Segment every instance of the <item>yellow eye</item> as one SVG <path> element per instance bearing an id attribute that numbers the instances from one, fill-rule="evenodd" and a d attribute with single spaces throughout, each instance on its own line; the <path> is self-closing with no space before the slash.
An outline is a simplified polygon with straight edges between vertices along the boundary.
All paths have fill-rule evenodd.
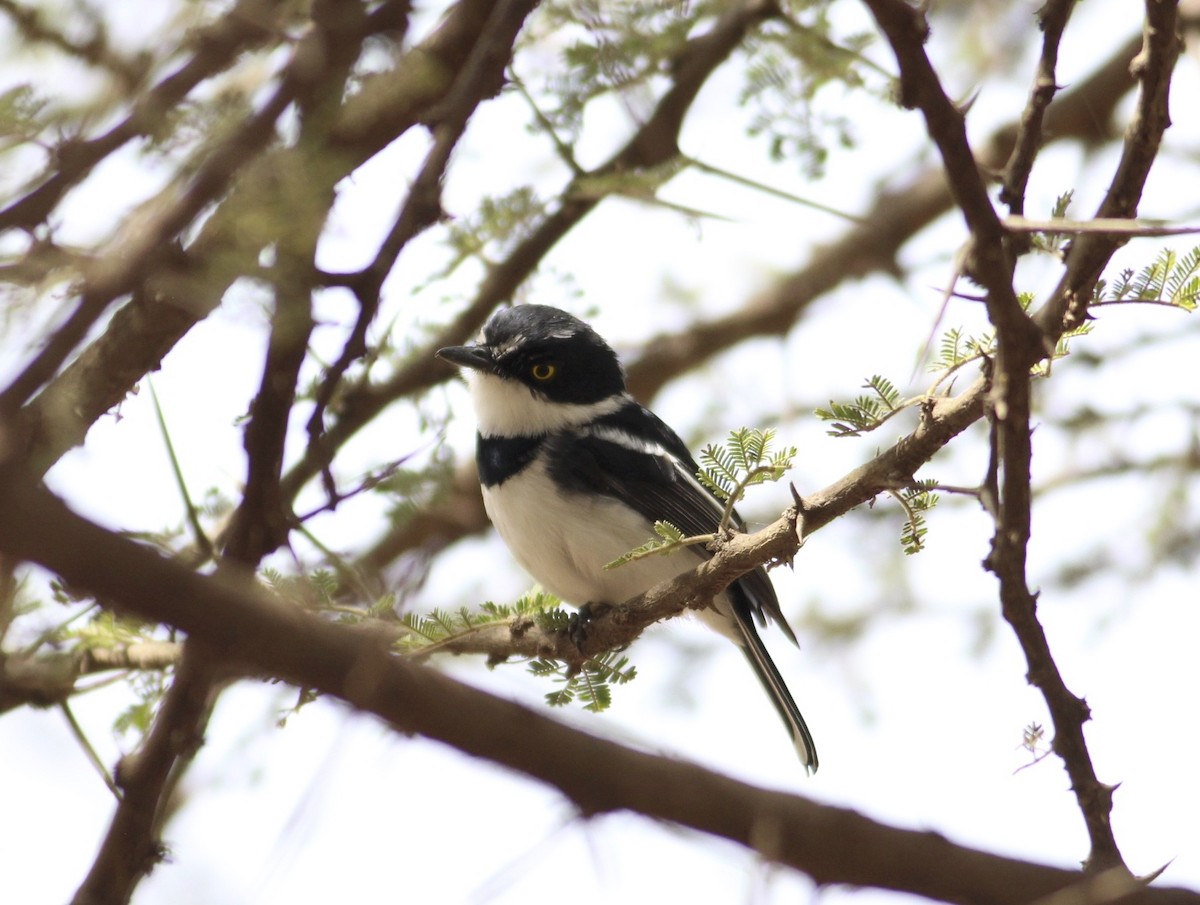
<path id="1" fill-rule="evenodd" d="M 532 366 L 530 372 L 534 379 L 540 381 L 547 381 L 553 378 L 557 374 L 557 369 L 555 365 L 544 363 L 539 363 Z"/>

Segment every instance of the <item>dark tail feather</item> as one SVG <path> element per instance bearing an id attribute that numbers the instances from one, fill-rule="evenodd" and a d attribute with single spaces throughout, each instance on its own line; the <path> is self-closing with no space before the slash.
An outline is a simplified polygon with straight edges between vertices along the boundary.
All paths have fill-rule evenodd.
<path id="1" fill-rule="evenodd" d="M 791 733 L 796 750 L 807 771 L 813 774 L 818 768 L 818 756 L 812 736 L 798 707 L 760 637 L 749 613 L 738 613 L 735 621 L 744 642 L 741 646 L 748 661 L 766 690 Z"/>

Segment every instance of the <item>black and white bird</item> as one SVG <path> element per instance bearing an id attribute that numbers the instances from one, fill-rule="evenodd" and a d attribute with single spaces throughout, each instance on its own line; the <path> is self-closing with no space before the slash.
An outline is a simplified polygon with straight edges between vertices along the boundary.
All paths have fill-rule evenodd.
<path id="1" fill-rule="evenodd" d="M 667 520 L 688 535 L 711 534 L 720 524 L 724 505 L 696 480 L 698 467 L 678 434 L 626 392 L 624 372 L 614 351 L 589 325 L 560 309 L 539 305 L 522 305 L 498 311 L 485 326 L 480 343 L 440 349 L 437 356 L 466 370 L 478 424 L 477 461 L 486 511 L 519 564 L 550 593 L 576 605 L 623 602 L 688 569 L 679 556 L 648 557 L 611 570 L 604 566 L 652 537 L 655 520 Z M 794 644 L 796 637 L 782 616 L 775 590 L 762 567 L 733 583 L 699 618 L 740 646 L 789 729 L 803 765 L 812 772 L 818 768 L 818 756 L 806 723 L 755 627 L 773 620 Z M 699 545 L 687 548 L 700 557 L 712 555 Z"/>

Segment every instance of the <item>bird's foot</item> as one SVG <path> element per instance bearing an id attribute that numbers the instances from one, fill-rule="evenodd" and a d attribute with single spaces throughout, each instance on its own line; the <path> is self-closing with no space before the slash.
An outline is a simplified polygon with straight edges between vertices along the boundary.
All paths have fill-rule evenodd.
<path id="1" fill-rule="evenodd" d="M 603 603 L 589 602 L 579 607 L 578 611 L 570 616 L 567 629 L 568 635 L 577 648 L 582 650 L 588 636 L 588 630 L 591 622 L 608 609 L 611 605 Z"/>

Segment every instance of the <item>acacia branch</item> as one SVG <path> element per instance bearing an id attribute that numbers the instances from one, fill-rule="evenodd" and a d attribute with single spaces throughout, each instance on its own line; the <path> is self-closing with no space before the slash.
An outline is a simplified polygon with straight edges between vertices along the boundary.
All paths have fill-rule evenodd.
<path id="1" fill-rule="evenodd" d="M 751 535 L 736 535 L 718 545 L 713 557 L 675 579 L 623 604 L 590 608 L 585 641 L 578 643 L 571 631 L 541 627 L 532 616 L 515 616 L 507 622 L 481 626 L 417 651 L 420 659 L 439 652 L 485 655 L 490 662 L 500 662 L 510 657 L 552 657 L 577 668 L 589 657 L 628 645 L 649 625 L 691 609 L 702 609 L 732 582 L 758 566 L 791 562 L 806 537 L 884 491 L 912 483 L 914 474 L 955 436 L 980 417 L 988 384 L 981 379 L 956 398 L 943 398 L 924 407 L 918 428 L 872 459 L 828 487 L 802 498 L 802 517 L 792 508 L 770 525 Z M 678 557 L 681 570 L 687 566 L 688 557 Z"/>
<path id="2" fill-rule="evenodd" d="M 259 249 L 277 237 L 264 238 L 260 243 L 247 242 L 245 223 L 259 220 L 255 213 L 276 199 L 263 199 L 260 188 L 273 182 L 277 173 L 296 172 L 298 161 L 292 148 L 276 148 L 249 163 L 241 180 L 234 184 L 187 248 L 169 248 L 142 271 L 131 301 L 117 310 L 105 331 L 21 410 L 18 426 L 35 468 L 43 472 L 66 451 L 82 442 L 91 424 L 123 399 L 146 373 L 158 367 L 164 355 L 195 325 L 215 308 L 230 285 L 243 273 L 257 273 Z M 460 0 L 428 38 L 414 47 L 388 72 L 362 80 L 359 92 L 347 100 L 327 139 L 337 152 L 322 163 L 344 176 L 419 121 L 420 112 L 436 101 L 480 34 L 489 0 Z M 402 26 L 407 3 L 386 3 L 363 21 L 368 34 Z"/>
<path id="3" fill-rule="evenodd" d="M 182 645 L 167 641 L 146 641 L 109 647 L 81 648 L 65 653 L 35 653 L 19 655 L 0 655 L 0 714 L 20 706 L 48 707 L 64 702 L 78 691 L 78 680 L 83 677 L 109 671 L 140 670 L 160 671 L 176 666 Z"/>
<path id="4" fill-rule="evenodd" d="M 1029 351 L 998 327 L 997 373 L 1007 389 L 1004 409 L 995 413 L 993 454 L 1001 466 L 996 535 L 986 564 L 1000 579 L 1002 612 L 1016 634 L 1026 656 L 1029 681 L 1041 690 L 1055 727 L 1053 749 L 1063 761 L 1087 828 L 1091 849 L 1084 868 L 1091 872 L 1125 868 L 1111 825 L 1113 787 L 1098 781 L 1082 729 L 1091 714 L 1086 702 L 1068 689 L 1054 660 L 1036 612 L 1037 596 L 1029 591 L 1024 569 L 1032 500 L 1030 480 Z M 1135 216 L 1142 189 L 1169 120 L 1167 105 L 1170 76 L 1180 48 L 1175 5 L 1151 0 L 1146 5 L 1145 46 L 1133 66 L 1143 82 L 1137 107 L 1126 134 L 1125 148 L 1115 176 L 1097 217 Z M 1039 323 L 1059 312 L 1082 316 L 1087 302 L 1070 296 L 1084 287 L 1064 291 L 1073 278 L 1093 281 L 1120 243 L 1114 237 L 1088 232 L 1076 242 L 1085 246 L 1081 253 L 1072 248 L 1062 284 L 1038 315 Z M 1065 326 L 1062 319 L 1046 324 L 1056 337 Z M 1094 271 L 1086 270 L 1080 261 L 1094 260 Z"/>
<path id="5" fill-rule="evenodd" d="M 754 787 L 672 759 L 646 754 L 570 729 L 535 711 L 494 697 L 390 654 L 378 633 L 334 624 L 268 596 L 247 581 L 231 575 L 201 576 L 75 515 L 10 462 L 0 465 L 0 505 L 16 518 L 0 521 L 0 550 L 41 565 L 113 602 L 121 611 L 176 626 L 203 643 L 231 667 L 247 673 L 270 675 L 341 698 L 359 709 L 377 715 L 399 731 L 425 735 L 558 788 L 585 814 L 630 810 L 735 841 L 774 862 L 803 871 L 820 884 L 840 883 L 903 891 L 947 902 L 993 905 L 1024 905 L 1063 890 L 1081 903 L 1124 902 L 1151 905 L 1197 905 L 1200 895 L 1186 890 L 1145 888 L 1126 876 L 1105 874 L 1090 879 L 1080 873 L 1006 858 L 956 845 L 939 835 L 891 828 L 848 810 L 815 804 L 801 797 Z"/>
<path id="6" fill-rule="evenodd" d="M 1134 112 L 1126 128 L 1122 152 L 1110 187 L 1094 215 L 1100 219 L 1131 219 L 1136 217 L 1144 186 L 1170 121 L 1169 104 L 1171 78 L 1182 47 L 1177 0 L 1146 0 L 1141 47 L 1128 69 L 1140 85 Z M 1125 241 L 1121 236 L 1087 233 L 1072 242 L 1066 257 L 1066 271 L 1048 300 L 1033 316 L 1035 323 L 1052 342 L 1066 330 L 1085 321 L 1093 290 L 1110 258 Z"/>
<path id="7" fill-rule="evenodd" d="M 433 143 L 399 213 L 371 263 L 345 281 L 358 300 L 359 314 L 337 360 L 327 369 L 315 394 L 314 409 L 307 426 L 310 442 L 316 442 L 324 429 L 325 413 L 351 363 L 367 353 L 366 336 L 379 308 L 382 285 L 409 241 L 443 217 L 441 198 L 446 169 L 472 115 L 482 102 L 499 93 L 517 36 L 535 4 L 529 0 L 500 3 L 494 8 L 484 29 L 487 40 L 478 40 L 445 96 L 424 118 L 433 124 Z M 321 469 L 331 504 L 339 497 L 327 465 Z"/>
<path id="8" fill-rule="evenodd" d="M 1068 20 L 1078 0 L 1051 0 L 1035 13 L 1043 35 L 1042 49 L 1029 97 L 1021 117 L 1019 129 L 1012 152 L 1004 169 L 1004 175 L 999 200 L 1008 206 L 1011 214 L 1021 216 L 1024 212 L 1025 193 L 1034 162 L 1043 142 L 1043 125 L 1046 112 L 1058 90 L 1056 70 L 1059 47 Z"/>
<path id="9" fill-rule="evenodd" d="M 688 41 L 664 66 L 672 81 L 647 120 L 620 150 L 592 172 L 576 175 L 562 193 L 559 206 L 543 219 L 506 259 L 490 268 L 473 298 L 457 317 L 404 363 L 391 378 L 379 384 L 364 383 L 344 390 L 338 419 L 312 444 L 284 478 L 285 495 L 292 499 L 306 483 L 328 466 L 340 448 L 385 408 L 397 400 L 421 392 L 449 379 L 448 368 L 433 355 L 439 347 L 460 344 L 476 334 L 496 306 L 512 297 L 522 282 L 532 273 L 555 244 L 602 202 L 608 193 L 594 187 L 608 178 L 663 166 L 679 158 L 678 137 L 685 117 L 704 83 L 759 23 L 777 14 L 777 8 L 767 0 L 744 0 L 722 14 L 710 30 Z"/>
<path id="10" fill-rule="evenodd" d="M 900 188 L 881 191 L 861 222 L 838 238 L 813 250 L 802 268 L 746 300 L 728 315 L 696 320 L 683 330 L 650 338 L 627 363 L 627 383 L 634 397 L 648 402 L 670 381 L 707 364 L 713 357 L 750 338 L 784 335 L 817 299 L 848 281 L 875 273 L 899 274 L 898 253 L 910 237 L 952 208 L 953 200 L 941 168 L 926 168 Z M 463 537 L 486 529 L 487 524 L 473 463 L 464 463 L 440 500 L 389 530 L 360 559 L 360 566 L 373 575 L 407 552 L 427 556 Z M 1103 126 L 1133 83 L 1128 73 L 1129 63 L 1141 44 L 1136 38 L 1117 50 L 1085 80 L 1058 97 L 1046 113 L 1047 129 L 1053 141 L 1075 141 L 1092 148 L 1108 136 Z M 999 169 L 1009 157 L 1018 126 L 1015 122 L 1001 127 L 979 145 L 980 168 Z M 473 308 L 463 312 L 462 319 L 447 329 L 447 336 L 470 336 L 462 323 L 477 325 L 480 315 Z"/>
<path id="11" fill-rule="evenodd" d="M 1088 871 L 1126 870 L 1111 828 L 1112 789 L 1097 780 L 1081 727 L 1090 716 L 1086 704 L 1065 687 L 1036 614 L 1036 596 L 1028 590 L 1026 560 L 1031 518 L 1030 366 L 1048 353 L 1040 324 L 1020 311 L 1011 282 L 1012 262 L 979 252 L 988 248 L 1002 250 L 1007 238 L 976 173 L 963 166 L 965 138 L 961 116 L 951 107 L 921 46 L 927 33 L 923 12 L 899 0 L 865 0 L 891 43 L 901 69 L 902 99 L 922 111 L 931 136 L 939 148 L 955 195 L 972 232 L 975 277 L 987 288 L 987 311 L 998 335 L 993 389 L 988 399 L 992 423 L 992 452 L 984 498 L 997 523 L 991 551 L 984 564 L 999 578 L 1002 612 L 1016 634 L 1029 664 L 1028 680 L 1042 691 L 1055 726 L 1054 748 L 1068 772 L 1089 836 L 1091 850 L 1086 863 Z M 1131 217 L 1166 124 L 1166 93 L 1179 44 L 1172 3 L 1148 2 L 1146 46 L 1134 65 L 1144 81 L 1141 102 L 1127 135 L 1126 150 L 1100 216 L 1118 215 L 1112 204 Z M 1095 278 L 1117 246 L 1113 238 L 1090 232 L 1081 239 L 1097 246 Z M 1050 325 L 1050 343 L 1064 330 L 1062 320 Z M 1079 268 L 1068 259 L 1067 279 Z M 1062 303 L 1052 300 L 1042 311 L 1054 310 Z"/>

